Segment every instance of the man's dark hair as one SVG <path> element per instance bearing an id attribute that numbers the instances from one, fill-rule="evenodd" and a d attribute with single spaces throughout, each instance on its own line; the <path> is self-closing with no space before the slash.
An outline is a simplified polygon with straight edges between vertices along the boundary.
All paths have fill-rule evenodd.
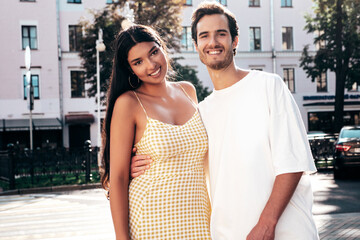
<path id="1" fill-rule="evenodd" d="M 229 10 L 219 3 L 217 2 L 206 2 L 206 1 L 201 3 L 193 13 L 192 16 L 192 21 L 191 25 L 192 37 L 193 41 L 197 44 L 197 25 L 201 18 L 207 15 L 222 14 L 226 16 L 228 20 L 228 25 L 232 39 L 233 42 L 236 36 L 238 36 L 238 32 L 239 28 L 236 20 L 234 14 L 229 11 Z M 235 56 L 236 50 L 237 49 L 233 49 Z"/>

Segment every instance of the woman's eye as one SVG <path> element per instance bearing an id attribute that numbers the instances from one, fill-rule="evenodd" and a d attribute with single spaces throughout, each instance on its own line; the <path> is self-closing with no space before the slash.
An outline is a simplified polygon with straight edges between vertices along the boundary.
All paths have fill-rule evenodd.
<path id="1" fill-rule="evenodd" d="M 159 50 L 157 50 L 157 49 L 153 51 L 151 55 L 156 55 L 157 54 Z"/>
<path id="2" fill-rule="evenodd" d="M 138 61 L 134 63 L 135 66 L 141 64 L 142 62 L 143 61 Z"/>

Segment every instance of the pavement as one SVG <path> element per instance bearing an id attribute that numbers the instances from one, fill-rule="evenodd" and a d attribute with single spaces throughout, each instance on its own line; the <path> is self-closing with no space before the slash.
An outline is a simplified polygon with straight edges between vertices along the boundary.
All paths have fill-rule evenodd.
<path id="1" fill-rule="evenodd" d="M 79 240 L 83 239 L 92 240 L 98 240 L 115 239 L 108 199 L 105 198 L 105 192 L 101 189 L 99 184 L 93 184 L 89 185 L 75 185 L 12 191 L 0 193 L 0 240 L 20 240 L 24 239 L 51 240 Z M 314 217 L 319 232 L 320 240 L 360 240 L 360 212 L 352 212 L 350 213 L 315 214 Z"/>

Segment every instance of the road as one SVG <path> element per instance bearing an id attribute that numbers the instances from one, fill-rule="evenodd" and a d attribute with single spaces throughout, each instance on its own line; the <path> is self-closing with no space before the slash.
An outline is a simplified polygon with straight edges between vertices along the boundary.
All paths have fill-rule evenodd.
<path id="1" fill-rule="evenodd" d="M 0 240 L 44 239 L 55 240 L 55 239 L 78 240 L 85 239 L 90 240 L 115 239 L 114 234 L 108 200 L 105 198 L 104 191 L 99 189 L 77 191 L 56 193 L 43 193 L 23 195 L 0 196 Z M 334 181 L 331 173 L 323 172 L 311 176 L 314 193 L 314 206 L 313 210 L 316 223 L 318 227 L 321 239 L 327 240 L 334 239 L 360 239 L 360 180 L 356 179 L 339 181 Z"/>

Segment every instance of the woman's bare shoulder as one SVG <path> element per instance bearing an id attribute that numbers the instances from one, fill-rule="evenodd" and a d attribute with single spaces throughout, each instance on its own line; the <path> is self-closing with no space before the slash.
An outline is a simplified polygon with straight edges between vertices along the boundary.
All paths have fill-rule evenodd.
<path id="1" fill-rule="evenodd" d="M 179 82 L 178 82 L 181 86 L 192 99 L 193 101 L 197 103 L 197 97 L 196 90 L 194 86 L 191 82 L 187 81 L 181 81 Z"/>
<path id="2" fill-rule="evenodd" d="M 128 114 L 132 112 L 132 114 L 134 109 L 137 105 L 137 101 L 138 102 L 133 92 L 132 91 L 128 91 L 122 94 L 116 99 L 114 107 L 114 112 L 122 113 L 124 112 L 128 113 Z"/>

